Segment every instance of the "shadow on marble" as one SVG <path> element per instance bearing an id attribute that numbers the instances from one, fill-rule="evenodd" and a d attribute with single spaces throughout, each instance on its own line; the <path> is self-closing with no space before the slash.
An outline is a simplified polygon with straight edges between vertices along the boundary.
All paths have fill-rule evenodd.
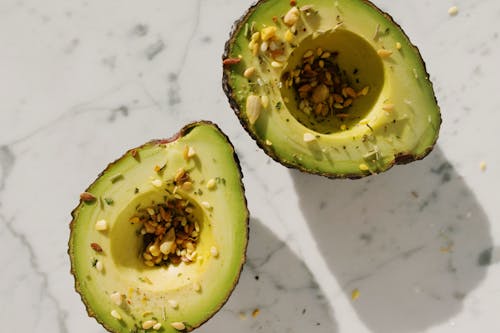
<path id="1" fill-rule="evenodd" d="M 309 270 L 295 254 L 265 226 L 258 219 L 252 218 L 250 222 L 250 240 L 247 255 L 247 262 L 242 273 L 239 283 L 229 301 L 217 315 L 200 328 L 200 332 L 212 333 L 219 332 L 264 332 L 268 333 L 297 332 L 337 332 L 336 322 L 331 317 L 332 312 L 319 287 Z M 258 308 L 258 314 L 251 315 Z"/>
<path id="2" fill-rule="evenodd" d="M 492 248 L 489 222 L 481 206 L 465 182 L 456 172 L 438 146 L 426 159 L 404 166 L 397 166 L 386 173 L 360 180 L 331 180 L 290 170 L 298 194 L 300 207 L 321 252 L 330 270 L 339 282 L 359 317 L 371 331 L 387 333 L 420 332 L 435 325 L 449 321 L 461 311 L 464 299 L 485 277 L 487 268 L 484 259 Z"/>

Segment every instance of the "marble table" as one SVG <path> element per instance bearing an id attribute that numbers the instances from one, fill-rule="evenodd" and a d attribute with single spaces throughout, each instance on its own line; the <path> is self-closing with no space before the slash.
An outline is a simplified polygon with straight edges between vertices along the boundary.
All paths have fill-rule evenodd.
<path id="1" fill-rule="evenodd" d="M 74 291 L 67 253 L 69 213 L 78 201 L 79 194 L 110 161 L 149 139 L 167 137 L 191 120 L 208 119 L 217 122 L 234 143 L 241 161 L 251 218 L 251 240 L 246 264 L 240 282 L 226 306 L 198 332 L 440 332 L 500 332 L 500 258 L 500 236 L 498 190 L 500 183 L 500 109 L 499 88 L 500 66 L 500 4 L 499 0 L 375 1 L 377 5 L 390 12 L 420 49 L 434 83 L 444 120 L 439 143 L 431 155 L 422 161 L 392 169 L 388 173 L 356 181 L 332 180 L 288 170 L 268 158 L 244 132 L 232 112 L 221 89 L 221 53 L 233 21 L 249 6 L 250 1 L 213 0 L 159 1 L 3 0 L 0 5 L 0 220 L 0 320 L 3 332 L 105 332 L 94 319 L 88 318 L 79 297 Z M 449 6 L 458 5 L 459 13 L 453 17 L 447 14 Z"/>

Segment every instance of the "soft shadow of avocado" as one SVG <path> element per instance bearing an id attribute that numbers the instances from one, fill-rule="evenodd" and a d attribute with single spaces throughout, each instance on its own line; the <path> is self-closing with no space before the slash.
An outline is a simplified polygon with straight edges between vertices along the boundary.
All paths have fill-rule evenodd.
<path id="1" fill-rule="evenodd" d="M 461 311 L 464 299 L 486 276 L 486 266 L 480 259 L 493 248 L 488 220 L 479 202 L 438 146 L 426 159 L 404 166 L 397 166 L 384 174 L 356 181 L 344 180 L 331 180 L 290 170 L 299 198 L 300 207 L 311 231 L 326 262 L 350 299 L 352 291 L 359 290 L 359 297 L 351 301 L 360 319 L 374 332 L 388 333 L 421 332 L 430 327 L 448 321 Z"/>
<path id="2" fill-rule="evenodd" d="M 200 332 L 330 332 L 337 332 L 336 322 L 331 317 L 331 310 L 312 274 L 304 264 L 288 247 L 284 242 L 280 240 L 266 227 L 259 220 L 252 218 L 250 222 L 250 240 L 247 255 L 247 260 L 238 285 L 227 303 L 217 315 L 200 328 Z M 258 308 L 258 313 L 253 312 Z"/>

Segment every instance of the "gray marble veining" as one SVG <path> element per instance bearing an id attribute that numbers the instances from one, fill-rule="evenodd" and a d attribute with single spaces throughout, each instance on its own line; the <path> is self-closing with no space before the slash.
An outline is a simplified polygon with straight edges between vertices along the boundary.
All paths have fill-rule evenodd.
<path id="1" fill-rule="evenodd" d="M 225 307 L 199 331 L 278 332 L 473 332 L 479 327 L 488 332 L 500 331 L 497 310 L 500 305 L 500 272 L 498 188 L 500 184 L 498 88 L 500 45 L 500 3 L 494 0 L 472 1 L 374 1 L 394 16 L 423 54 L 436 89 L 444 120 L 438 147 L 427 159 L 407 166 L 399 166 L 385 174 L 356 181 L 329 180 L 284 169 L 261 152 L 243 130 L 230 109 L 221 88 L 221 54 L 232 23 L 250 5 L 250 1 L 196 0 L 173 3 L 158 0 L 124 4 L 118 1 L 61 1 L 6 0 L 0 6 L 0 42 L 4 49 L 0 61 L 0 231 L 0 266 L 0 317 L 4 331 L 74 332 L 104 332 L 87 314 L 73 287 L 67 255 L 69 213 L 78 202 L 78 195 L 108 163 L 129 149 L 153 138 L 169 137 L 187 121 L 205 119 L 216 121 L 232 140 L 240 157 L 251 215 L 251 241 L 246 264 L 239 285 Z M 458 5 L 459 14 L 451 18 L 446 11 L 452 5 Z M 485 172 L 478 168 L 481 160 L 487 164 Z"/>

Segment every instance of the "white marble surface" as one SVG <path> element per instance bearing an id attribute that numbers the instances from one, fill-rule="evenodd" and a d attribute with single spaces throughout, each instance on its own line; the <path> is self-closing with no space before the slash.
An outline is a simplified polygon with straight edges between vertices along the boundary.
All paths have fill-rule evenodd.
<path id="1" fill-rule="evenodd" d="M 169 136 L 190 120 L 205 119 L 216 121 L 232 140 L 240 156 L 251 214 L 251 241 L 249 259 L 235 293 L 222 311 L 199 332 L 450 332 L 500 332 L 500 268 L 497 264 L 500 239 L 498 188 L 500 184 L 500 101 L 498 92 L 500 72 L 500 2 L 496 0 L 442 0 L 374 1 L 393 15 L 420 48 L 433 79 L 444 120 L 438 147 L 425 161 L 395 168 L 386 174 L 357 181 L 335 181 L 287 170 L 269 159 L 245 133 L 234 116 L 221 89 L 221 54 L 232 23 L 251 2 L 247 0 L 149 1 L 3 0 L 0 4 L 0 242 L 0 320 L 3 332 L 104 332 L 88 315 L 74 290 L 67 253 L 69 213 L 77 203 L 79 194 L 110 161 L 149 139 Z M 451 18 L 446 11 L 453 5 L 459 6 L 459 14 Z M 359 299 L 351 300 L 351 292 L 358 288 Z M 254 308 L 262 309 L 256 319 L 250 315 Z M 482 173 L 479 162 L 486 161 L 487 169 Z"/>

